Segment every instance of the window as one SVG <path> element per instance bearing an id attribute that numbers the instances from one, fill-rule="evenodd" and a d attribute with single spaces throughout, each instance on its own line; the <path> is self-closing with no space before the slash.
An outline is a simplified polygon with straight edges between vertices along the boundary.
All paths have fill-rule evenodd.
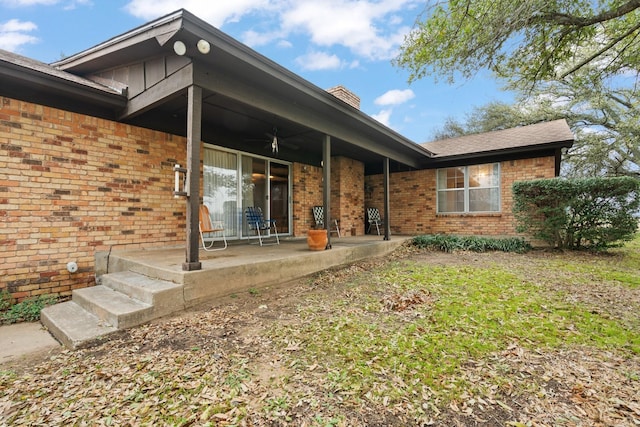
<path id="1" fill-rule="evenodd" d="M 495 212 L 500 212 L 500 172 L 499 163 L 456 167 L 437 170 L 437 213 Z"/>

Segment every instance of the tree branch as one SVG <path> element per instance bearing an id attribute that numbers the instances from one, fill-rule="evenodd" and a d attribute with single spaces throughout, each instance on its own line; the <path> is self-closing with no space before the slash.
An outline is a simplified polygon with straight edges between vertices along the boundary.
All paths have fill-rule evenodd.
<path id="1" fill-rule="evenodd" d="M 575 66 L 570 69 L 566 72 L 561 75 L 560 78 L 564 78 L 570 74 L 575 72 L 592 61 L 596 58 L 604 53 L 610 49 L 625 38 L 632 34 L 634 32 L 640 29 L 640 22 L 623 34 L 616 38 L 599 50 L 592 55 L 581 61 Z"/>
<path id="2" fill-rule="evenodd" d="M 543 13 L 532 17 L 531 22 L 550 23 L 561 25 L 579 27 L 584 27 L 618 18 L 627 14 L 640 7 L 640 0 L 631 0 L 612 10 L 604 11 L 603 13 L 587 18 L 565 14 L 552 12 L 550 13 Z"/>

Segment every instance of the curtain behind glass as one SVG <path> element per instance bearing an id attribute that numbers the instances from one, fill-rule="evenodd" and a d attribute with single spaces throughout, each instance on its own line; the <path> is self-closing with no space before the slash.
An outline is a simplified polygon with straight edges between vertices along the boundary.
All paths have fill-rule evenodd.
<path id="1" fill-rule="evenodd" d="M 238 189 L 237 176 L 237 154 L 211 149 L 204 149 L 204 155 L 203 190 L 204 194 L 203 198 L 204 204 L 208 206 L 213 221 L 223 221 L 226 236 L 236 236 L 238 233 L 238 221 L 239 213 L 237 205 L 237 193 Z"/>

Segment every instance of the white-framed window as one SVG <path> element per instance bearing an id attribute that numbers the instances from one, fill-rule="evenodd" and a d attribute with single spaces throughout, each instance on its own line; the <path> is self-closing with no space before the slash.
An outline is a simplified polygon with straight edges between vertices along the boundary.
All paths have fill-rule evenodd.
<path id="1" fill-rule="evenodd" d="M 486 164 L 446 168 L 437 170 L 437 213 L 443 213 L 500 212 L 500 163 L 494 163 Z"/>

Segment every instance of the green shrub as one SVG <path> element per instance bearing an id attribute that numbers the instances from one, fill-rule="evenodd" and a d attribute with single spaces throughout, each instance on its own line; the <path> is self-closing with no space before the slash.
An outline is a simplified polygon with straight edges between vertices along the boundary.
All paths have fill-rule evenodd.
<path id="1" fill-rule="evenodd" d="M 39 320 L 41 311 L 44 307 L 55 304 L 57 301 L 57 297 L 52 295 L 40 295 L 40 296 L 29 298 L 9 307 L 7 310 L 0 313 L 0 323 L 4 323 L 9 324 L 23 321 L 27 322 Z"/>
<path id="2" fill-rule="evenodd" d="M 438 234 L 436 235 L 426 235 L 416 236 L 413 240 L 413 244 L 421 248 L 431 248 L 447 252 L 453 252 L 459 250 L 463 250 L 476 252 L 497 251 L 522 253 L 531 249 L 530 244 L 521 238 L 494 238 L 475 236 L 464 236 L 444 235 Z"/>
<path id="3" fill-rule="evenodd" d="M 13 299 L 10 293 L 5 289 L 1 290 L 0 291 L 0 312 L 2 312 L 8 309 L 12 305 L 13 301 Z"/>
<path id="4" fill-rule="evenodd" d="M 619 245 L 623 242 L 632 239 L 638 227 L 638 220 L 635 216 L 640 206 L 640 180 L 629 177 L 617 177 L 613 178 L 594 178 L 567 180 L 558 178 L 519 182 L 514 183 L 513 188 L 514 203 L 513 209 L 517 222 L 517 231 L 525 232 L 556 247 L 571 249 L 589 248 L 598 250 Z"/>

